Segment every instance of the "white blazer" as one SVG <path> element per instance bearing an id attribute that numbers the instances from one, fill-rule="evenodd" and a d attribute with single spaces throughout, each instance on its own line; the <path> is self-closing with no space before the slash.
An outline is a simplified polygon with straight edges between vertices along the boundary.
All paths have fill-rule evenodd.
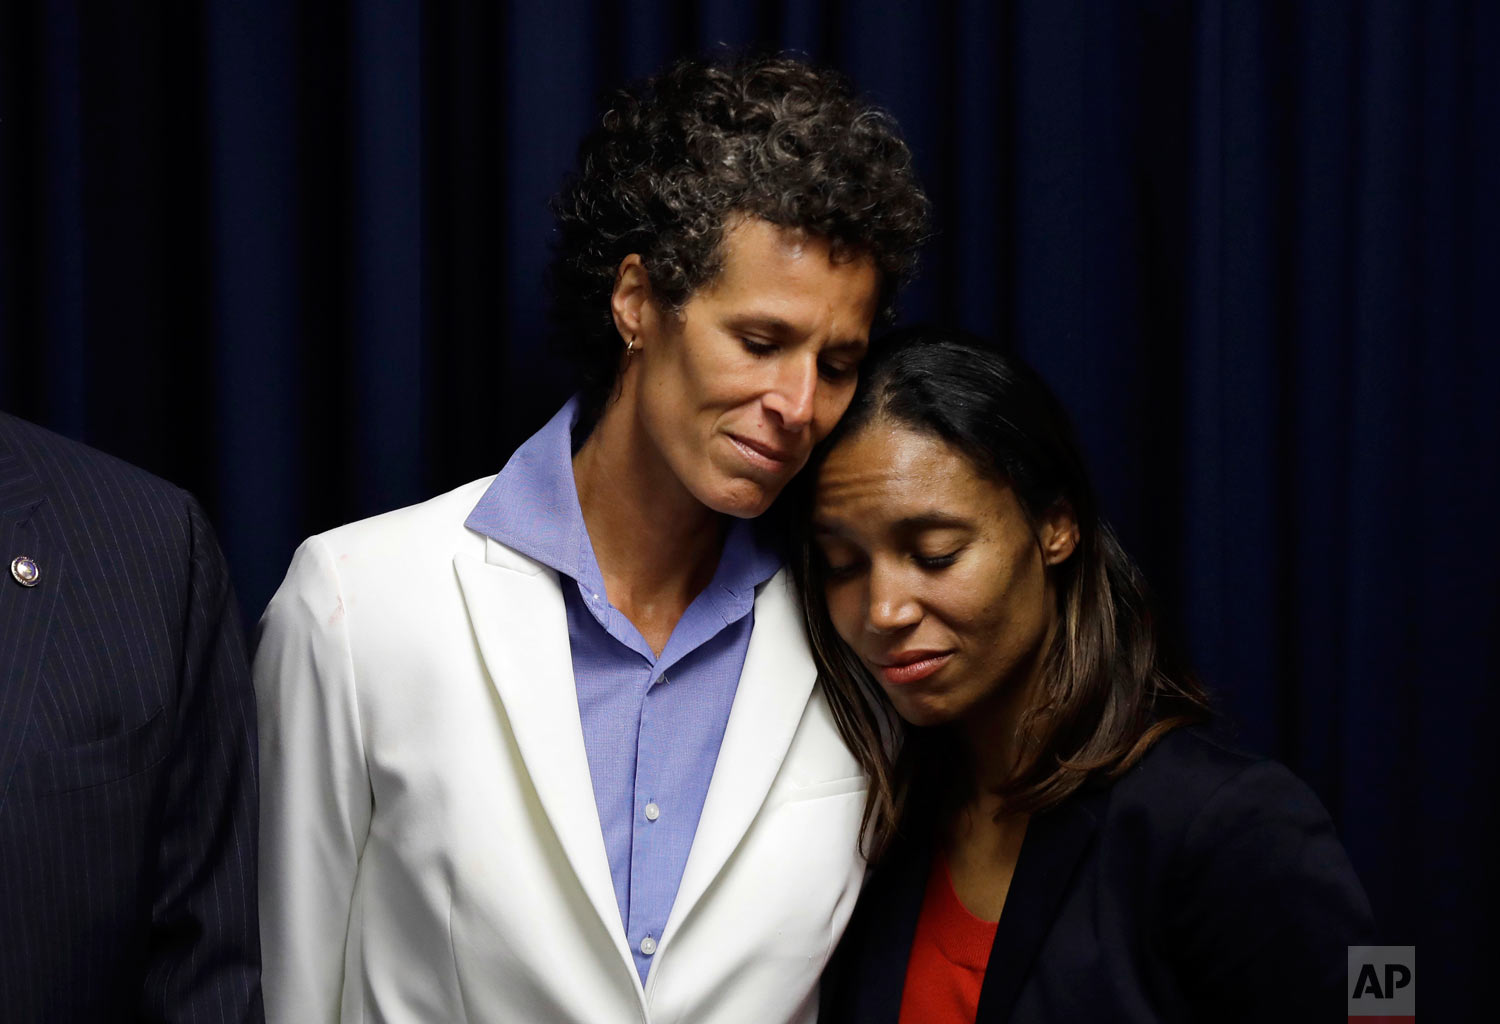
<path id="1" fill-rule="evenodd" d="M 462 525 L 490 481 L 481 480 L 419 505 L 334 530 L 304 542 L 261 623 L 254 672 L 259 705 L 261 760 L 260 904 L 267 1017 L 274 1024 L 321 1022 L 736 1022 L 814 1021 L 818 976 L 846 923 L 864 873 L 856 838 L 866 785 L 830 719 L 784 572 L 760 587 L 747 657 L 694 842 L 644 988 L 626 944 L 586 761 L 560 584 L 555 572 Z"/>

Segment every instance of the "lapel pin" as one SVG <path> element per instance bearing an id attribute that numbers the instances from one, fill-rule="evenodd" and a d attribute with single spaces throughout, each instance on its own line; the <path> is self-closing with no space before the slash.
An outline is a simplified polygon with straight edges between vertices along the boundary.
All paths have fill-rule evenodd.
<path id="1" fill-rule="evenodd" d="M 39 568 L 36 562 L 28 556 L 23 555 L 15 558 L 11 563 L 10 568 L 13 578 L 24 587 L 32 587 L 36 585 L 39 579 Z"/>

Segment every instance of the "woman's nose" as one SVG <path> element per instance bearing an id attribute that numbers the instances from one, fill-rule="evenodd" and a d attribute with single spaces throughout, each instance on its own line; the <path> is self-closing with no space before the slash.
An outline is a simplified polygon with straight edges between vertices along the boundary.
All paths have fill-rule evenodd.
<path id="1" fill-rule="evenodd" d="M 867 613 L 867 621 L 871 630 L 877 633 L 893 633 L 914 625 L 921 617 L 920 606 L 908 587 L 904 586 L 899 572 L 885 571 L 872 568 L 869 580 L 869 605 Z"/>
<path id="2" fill-rule="evenodd" d="M 818 376 L 815 356 L 785 359 L 772 389 L 765 397 L 765 406 L 780 422 L 782 429 L 792 432 L 804 430 L 812 421 L 815 405 Z"/>

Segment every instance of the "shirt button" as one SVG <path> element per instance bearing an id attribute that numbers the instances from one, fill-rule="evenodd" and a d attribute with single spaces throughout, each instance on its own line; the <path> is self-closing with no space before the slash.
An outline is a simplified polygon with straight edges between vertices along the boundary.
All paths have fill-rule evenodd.
<path id="1" fill-rule="evenodd" d="M 653 955 L 657 948 L 657 943 L 649 934 L 642 939 L 639 947 L 640 951 L 643 955 L 649 956 Z"/>
<path id="2" fill-rule="evenodd" d="M 650 821 L 654 821 L 658 819 L 660 815 L 660 808 L 655 802 L 649 802 L 644 809 L 645 817 Z"/>

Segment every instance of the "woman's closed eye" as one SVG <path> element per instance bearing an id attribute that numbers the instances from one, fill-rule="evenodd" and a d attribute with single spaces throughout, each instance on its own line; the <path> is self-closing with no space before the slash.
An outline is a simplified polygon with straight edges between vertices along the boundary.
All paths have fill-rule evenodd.
<path id="1" fill-rule="evenodd" d="M 830 580 L 846 580 L 857 574 L 865 560 L 857 551 L 848 550 L 842 545 L 827 544 L 817 546 L 817 556 L 820 561 L 826 578 Z"/>
<path id="2" fill-rule="evenodd" d="M 858 369 L 858 362 L 834 361 L 819 361 L 819 374 L 826 381 L 833 383 L 840 383 L 851 380 L 856 376 Z"/>
<path id="3" fill-rule="evenodd" d="M 830 383 L 842 383 L 853 380 L 858 373 L 859 358 L 830 358 L 818 360 L 818 373 L 821 378 Z M 737 338 L 745 352 L 758 359 L 770 357 L 779 351 L 781 346 L 775 343 L 741 335 Z"/>
<path id="4" fill-rule="evenodd" d="M 962 548 L 943 554 L 932 555 L 919 553 L 913 555 L 914 562 L 924 570 L 935 571 L 945 569 L 955 564 L 962 552 Z"/>
<path id="5" fill-rule="evenodd" d="M 851 579 L 858 575 L 862 567 L 861 563 L 856 561 L 837 563 L 825 561 L 825 577 L 832 581 L 843 581 Z"/>

